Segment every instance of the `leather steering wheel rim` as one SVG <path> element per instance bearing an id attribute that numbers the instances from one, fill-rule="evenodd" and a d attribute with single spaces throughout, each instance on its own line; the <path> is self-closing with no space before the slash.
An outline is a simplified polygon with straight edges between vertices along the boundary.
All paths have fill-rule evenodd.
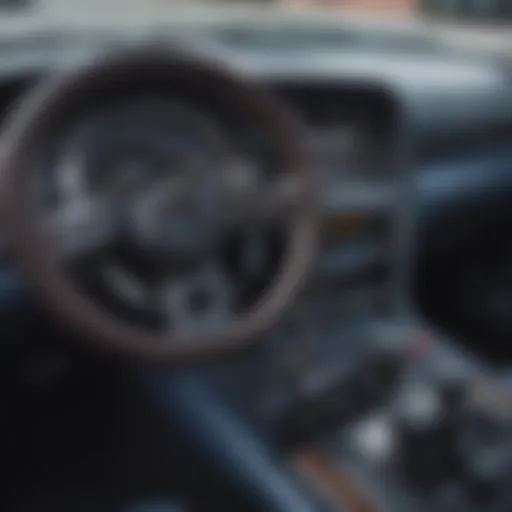
<path id="1" fill-rule="evenodd" d="M 298 129 L 292 117 L 272 95 L 235 77 L 231 73 L 210 64 L 184 57 L 167 49 L 145 48 L 106 56 L 91 62 L 38 87 L 22 100 L 6 124 L 2 139 L 0 191 L 4 216 L 17 260 L 29 289 L 46 310 L 71 334 L 101 348 L 124 354 L 164 361 L 195 359 L 222 354 L 250 345 L 277 322 L 294 300 L 309 273 L 316 247 L 317 226 L 312 182 Z M 34 156 L 44 142 L 46 136 L 66 119 L 101 99 L 105 94 L 156 86 L 162 90 L 178 81 L 191 87 L 206 87 L 209 93 L 229 102 L 250 119 L 258 120 L 272 142 L 280 169 L 293 176 L 300 185 L 301 196 L 299 207 L 287 227 L 287 247 L 280 270 L 251 310 L 231 323 L 219 335 L 209 335 L 169 333 L 162 334 L 135 328 L 114 317 L 81 292 L 65 274 L 47 238 L 39 227 L 28 204 Z"/>

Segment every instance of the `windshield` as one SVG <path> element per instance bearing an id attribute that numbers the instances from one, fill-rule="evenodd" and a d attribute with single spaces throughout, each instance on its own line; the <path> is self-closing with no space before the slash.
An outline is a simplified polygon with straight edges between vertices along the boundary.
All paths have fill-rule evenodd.
<path id="1" fill-rule="evenodd" d="M 445 43 L 468 47 L 502 51 L 508 55 L 512 54 L 512 0 L 477 1 L 429 0 L 258 0 L 249 3 L 232 0 L 0 0 L 0 47 L 7 50 L 10 45 L 44 47 L 61 43 L 60 39 L 63 35 L 78 42 L 83 35 L 90 38 L 92 33 L 98 41 L 116 39 L 118 32 L 155 36 L 183 35 L 189 39 L 210 40 L 247 51 L 277 51 L 330 50 L 353 47 L 405 52 L 430 52 L 442 50 Z"/>

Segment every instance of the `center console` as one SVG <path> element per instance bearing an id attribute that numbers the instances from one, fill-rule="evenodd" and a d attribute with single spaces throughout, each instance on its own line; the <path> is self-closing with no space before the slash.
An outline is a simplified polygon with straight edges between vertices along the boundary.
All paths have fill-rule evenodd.
<path id="1" fill-rule="evenodd" d="M 308 400 L 281 419 L 290 454 L 303 477 L 321 490 L 336 511 L 343 504 L 342 510 L 367 511 L 504 511 L 512 505 L 512 399 L 508 391 L 468 359 L 448 349 L 442 339 L 427 330 L 412 326 L 401 328 L 394 334 L 393 344 L 389 345 L 389 326 L 376 332 L 372 345 L 361 346 L 354 365 L 329 391 Z"/>

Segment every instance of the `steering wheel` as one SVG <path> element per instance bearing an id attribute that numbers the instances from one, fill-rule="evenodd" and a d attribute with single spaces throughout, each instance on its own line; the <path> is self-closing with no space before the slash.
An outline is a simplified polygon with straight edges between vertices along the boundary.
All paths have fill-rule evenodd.
<path id="1" fill-rule="evenodd" d="M 308 168 L 299 132 L 291 116 L 271 95 L 243 81 L 217 66 L 180 55 L 168 49 L 151 47 L 110 54 L 78 67 L 35 89 L 24 98 L 7 121 L 2 140 L 0 191 L 4 216 L 17 260 L 31 292 L 50 314 L 71 334 L 97 346 L 123 354 L 168 361 L 199 358 L 225 353 L 252 344 L 283 315 L 299 291 L 307 275 L 314 256 L 317 230 L 311 173 Z M 157 222 L 155 210 L 167 212 L 164 225 L 171 226 L 175 217 L 192 216 L 197 229 L 182 243 L 173 237 L 173 230 L 169 229 L 163 253 L 172 267 L 180 259 L 196 259 L 201 262 L 189 276 L 192 280 L 205 269 L 212 248 L 221 235 L 223 227 L 234 223 L 240 225 L 255 219 L 284 222 L 286 243 L 279 270 L 252 306 L 216 329 L 183 331 L 170 329 L 158 332 L 132 325 L 115 315 L 80 289 L 66 271 L 65 261 L 69 254 L 85 254 L 112 240 L 126 219 L 109 204 L 90 202 L 84 207 L 79 221 L 58 219 L 53 222 L 50 232 L 40 222 L 40 213 L 34 211 L 31 196 L 35 181 L 34 160 L 48 136 L 74 116 L 120 95 L 127 96 L 147 90 L 170 94 L 177 82 L 185 88 L 203 89 L 208 95 L 233 108 L 250 123 L 259 123 L 275 155 L 278 173 L 262 187 L 218 177 L 214 188 L 203 174 L 198 179 L 161 185 L 143 200 L 146 222 Z M 198 192 L 206 187 L 223 208 L 204 208 L 204 196 Z M 57 233 L 61 235 L 60 241 L 53 239 Z"/>

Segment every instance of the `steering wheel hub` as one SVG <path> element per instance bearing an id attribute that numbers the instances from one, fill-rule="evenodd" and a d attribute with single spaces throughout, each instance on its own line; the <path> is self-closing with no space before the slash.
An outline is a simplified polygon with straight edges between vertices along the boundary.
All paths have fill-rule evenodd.
<path id="1" fill-rule="evenodd" d="M 182 183 L 179 176 L 171 179 L 164 183 L 158 183 L 148 191 L 142 193 L 133 206 L 132 223 L 132 231 L 135 245 L 152 254 L 159 260 L 163 258 L 174 263 L 179 263 L 196 261 L 203 257 L 212 250 L 222 231 L 222 217 L 220 213 L 220 202 L 214 199 L 215 191 L 211 190 L 208 198 L 203 198 L 201 193 L 190 183 Z"/>

